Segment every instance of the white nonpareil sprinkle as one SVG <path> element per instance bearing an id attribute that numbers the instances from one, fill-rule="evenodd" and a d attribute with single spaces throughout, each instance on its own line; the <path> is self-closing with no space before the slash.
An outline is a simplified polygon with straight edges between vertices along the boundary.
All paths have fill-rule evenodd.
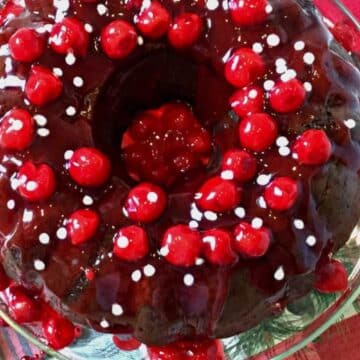
<path id="1" fill-rule="evenodd" d="M 260 43 L 257 42 L 253 44 L 252 49 L 255 53 L 259 53 L 258 54 L 263 52 L 263 45 Z"/>
<path id="2" fill-rule="evenodd" d="M 195 261 L 195 265 L 198 266 L 200 266 L 204 264 L 205 262 L 206 261 L 202 258 L 197 258 Z"/>
<path id="3" fill-rule="evenodd" d="M 191 206 L 190 215 L 193 220 L 201 221 L 203 216 L 203 214 L 197 207 L 195 203 L 192 203 Z"/>
<path id="4" fill-rule="evenodd" d="M 122 306 L 119 304 L 116 303 L 112 305 L 112 307 L 111 311 L 114 316 L 121 316 L 124 312 Z"/>
<path id="5" fill-rule="evenodd" d="M 124 249 L 128 247 L 129 245 L 129 239 L 125 236 L 120 236 L 117 240 L 116 244 L 117 244 L 118 247 Z"/>
<path id="6" fill-rule="evenodd" d="M 297 51 L 302 51 L 305 47 L 305 42 L 303 41 L 297 41 L 294 45 L 294 49 Z"/>
<path id="7" fill-rule="evenodd" d="M 83 204 L 86 206 L 91 206 L 94 202 L 92 197 L 88 195 L 85 195 L 82 200 Z"/>
<path id="8" fill-rule="evenodd" d="M 74 116 L 76 113 L 76 108 L 74 106 L 70 106 L 66 108 L 66 114 L 69 116 Z"/>
<path id="9" fill-rule="evenodd" d="M 197 229 L 199 227 L 199 223 L 195 220 L 191 220 L 189 223 L 189 227 L 192 229 Z"/>
<path id="10" fill-rule="evenodd" d="M 274 275 L 274 279 L 278 281 L 280 281 L 284 280 L 285 276 L 285 274 L 283 266 L 281 266 L 275 271 Z"/>
<path id="11" fill-rule="evenodd" d="M 50 236 L 46 233 L 41 233 L 38 238 L 40 243 L 44 245 L 46 245 L 50 243 Z"/>
<path id="12" fill-rule="evenodd" d="M 142 275 L 140 270 L 135 270 L 131 275 L 131 279 L 135 282 L 139 282 L 141 279 Z"/>
<path id="13" fill-rule="evenodd" d="M 37 130 L 37 134 L 41 137 L 46 137 L 50 135 L 50 130 L 46 128 L 41 128 Z"/>
<path id="14" fill-rule="evenodd" d="M 312 53 L 310 52 L 306 52 L 308 53 L 305 53 L 303 57 L 304 63 L 308 65 L 312 65 L 315 61 L 315 55 Z"/>
<path id="15" fill-rule="evenodd" d="M 252 220 L 251 225 L 254 229 L 260 229 L 263 225 L 263 220 L 260 218 L 257 217 Z"/>
<path id="16" fill-rule="evenodd" d="M 291 151 L 289 147 L 283 146 L 285 147 L 280 147 L 278 151 L 281 156 L 285 157 L 289 155 L 290 155 Z"/>
<path id="17" fill-rule="evenodd" d="M 139 46 L 142 46 L 144 44 L 144 40 L 142 36 L 138 36 L 137 38 L 137 42 Z"/>
<path id="18" fill-rule="evenodd" d="M 309 82 L 304 82 L 304 85 L 303 83 L 305 91 L 310 92 L 312 91 L 312 87 L 313 88 L 311 83 Z"/>
<path id="19" fill-rule="evenodd" d="M 98 4 L 97 7 L 97 11 L 100 16 L 102 16 L 106 14 L 108 10 L 106 6 L 103 4 Z"/>
<path id="20" fill-rule="evenodd" d="M 266 80 L 263 85 L 264 89 L 267 91 L 268 91 L 272 90 L 275 85 L 275 82 L 272 80 Z"/>
<path id="21" fill-rule="evenodd" d="M 237 207 L 236 209 L 235 207 L 234 213 L 237 217 L 241 219 L 245 217 L 246 216 L 246 212 L 244 208 L 242 207 Z"/>
<path id="22" fill-rule="evenodd" d="M 66 239 L 67 235 L 67 231 L 66 228 L 62 227 L 57 230 L 56 235 L 58 239 L 62 240 Z"/>
<path id="23" fill-rule="evenodd" d="M 105 319 L 104 319 L 100 322 L 100 326 L 103 328 L 109 328 L 110 326 L 109 322 Z"/>
<path id="24" fill-rule="evenodd" d="M 156 271 L 155 267 L 153 265 L 149 264 L 145 266 L 144 265 L 143 271 L 145 276 L 147 277 L 151 277 L 155 275 Z"/>
<path id="25" fill-rule="evenodd" d="M 275 61 L 275 65 L 278 67 L 283 66 L 287 66 L 287 63 L 285 59 L 283 58 L 279 58 Z"/>
<path id="26" fill-rule="evenodd" d="M 263 186 L 264 186 L 268 185 L 271 180 L 272 176 L 273 175 L 270 175 L 262 174 L 258 176 L 256 181 L 258 185 Z"/>
<path id="27" fill-rule="evenodd" d="M 85 31 L 89 33 L 92 33 L 93 31 L 93 26 L 91 24 L 87 23 L 85 23 L 84 26 Z"/>
<path id="28" fill-rule="evenodd" d="M 41 127 L 46 126 L 47 122 L 47 118 L 44 116 L 40 114 L 35 114 L 33 117 L 33 118 L 37 124 L 37 125 Z"/>
<path id="29" fill-rule="evenodd" d="M 265 200 L 263 196 L 260 196 L 257 200 L 257 205 L 261 208 L 266 209 L 267 207 L 266 201 Z"/>
<path id="30" fill-rule="evenodd" d="M 195 281 L 194 276 L 191 274 L 186 274 L 183 279 L 184 284 L 189 287 L 193 285 Z"/>
<path id="31" fill-rule="evenodd" d="M 61 68 L 55 67 L 52 69 L 54 75 L 56 75 L 58 77 L 62 77 L 63 75 L 63 70 Z"/>
<path id="32" fill-rule="evenodd" d="M 317 240 L 316 240 L 315 236 L 311 235 L 309 235 L 306 239 L 306 241 L 305 239 L 307 245 L 311 247 L 316 245 Z"/>
<path id="33" fill-rule="evenodd" d="M 64 152 L 64 159 L 66 160 L 70 160 L 74 153 L 74 151 L 72 150 L 68 150 Z"/>
<path id="34" fill-rule="evenodd" d="M 356 127 L 356 121 L 353 119 L 348 119 L 344 121 L 345 126 L 350 129 L 352 129 Z"/>
<path id="35" fill-rule="evenodd" d="M 279 45 L 280 43 L 280 37 L 276 34 L 270 34 L 269 36 L 268 34 L 267 40 L 266 38 L 267 44 L 271 47 L 275 47 Z"/>
<path id="36" fill-rule="evenodd" d="M 233 171 L 229 170 L 225 170 L 221 172 L 221 175 L 220 175 L 223 180 L 232 180 L 234 179 L 234 175 Z"/>
<path id="37" fill-rule="evenodd" d="M 205 211 L 204 216 L 207 220 L 212 221 L 216 221 L 218 218 L 217 214 L 215 212 L 211 211 Z"/>
<path id="38" fill-rule="evenodd" d="M 81 76 L 77 76 L 73 78 L 73 82 L 74 86 L 79 88 L 83 86 L 84 85 L 84 81 L 83 78 L 79 77 Z"/>
<path id="39" fill-rule="evenodd" d="M 271 4 L 267 4 L 265 8 L 265 11 L 268 15 L 269 14 L 273 11 L 273 6 L 272 8 Z"/>
<path id="40" fill-rule="evenodd" d="M 165 246 L 161 248 L 159 252 L 160 254 L 160 255 L 165 257 L 169 254 L 169 250 L 168 246 Z"/>
<path id="41" fill-rule="evenodd" d="M 286 82 L 296 78 L 297 76 L 297 75 L 296 71 L 292 69 L 289 69 L 285 71 L 281 76 L 282 77 L 280 77 L 283 82 Z"/>
<path id="42" fill-rule="evenodd" d="M 276 144 L 278 147 L 282 147 L 290 145 L 289 144 L 289 140 L 284 136 L 279 136 L 276 140 Z"/>
<path id="43" fill-rule="evenodd" d="M 11 199 L 7 201 L 7 207 L 9 210 L 13 210 L 14 209 L 16 204 L 14 200 L 12 199 Z"/>
<path id="44" fill-rule="evenodd" d="M 219 6 L 219 1 L 217 0 L 207 0 L 206 2 L 206 6 L 208 10 L 214 10 L 218 8 Z"/>
<path id="45" fill-rule="evenodd" d="M 73 53 L 72 54 L 71 52 L 66 55 L 65 60 L 66 64 L 70 66 L 74 65 L 76 62 L 76 58 Z"/>
<path id="46" fill-rule="evenodd" d="M 36 259 L 35 261 L 34 259 L 34 266 L 35 270 L 40 271 L 44 271 L 46 267 L 44 262 L 40 260 Z"/>
<path id="47" fill-rule="evenodd" d="M 294 223 L 294 227 L 297 229 L 301 230 L 304 229 L 305 226 L 303 220 L 299 219 L 295 219 L 293 223 Z"/>
<path id="48" fill-rule="evenodd" d="M 253 89 L 249 91 L 248 97 L 251 99 L 255 99 L 258 95 L 258 91 L 255 89 Z"/>

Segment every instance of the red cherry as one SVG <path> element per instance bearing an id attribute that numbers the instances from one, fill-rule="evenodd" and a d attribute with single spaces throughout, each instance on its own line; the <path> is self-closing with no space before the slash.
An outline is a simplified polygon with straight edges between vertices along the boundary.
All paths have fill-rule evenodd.
<path id="1" fill-rule="evenodd" d="M 158 186 L 150 183 L 142 183 L 131 189 L 125 202 L 124 211 L 131 220 L 146 223 L 151 222 L 157 219 L 162 214 L 165 209 L 167 201 L 165 192 Z"/>
<path id="2" fill-rule="evenodd" d="M 264 113 L 256 113 L 248 116 L 241 121 L 239 127 L 239 138 L 242 145 L 248 149 L 257 152 L 265 151 L 267 148 L 273 144 L 277 136 L 278 132 L 278 128 L 277 124 L 273 118 L 269 115 Z"/>
<path id="3" fill-rule="evenodd" d="M 103 50 L 109 58 L 114 59 L 121 59 L 126 57 L 136 48 L 137 44 L 137 34 L 135 28 L 129 23 L 125 21 L 121 20 L 115 20 L 106 26 L 103 30 L 101 34 L 101 43 Z"/>
<path id="4" fill-rule="evenodd" d="M 0 291 L 4 291 L 10 284 L 10 280 L 7 275 L 2 265 L 0 263 Z"/>
<path id="5" fill-rule="evenodd" d="M 264 22 L 267 18 L 266 7 L 268 3 L 267 0 L 230 0 L 229 5 L 230 13 L 234 23 L 241 26 L 248 26 L 260 24 Z"/>
<path id="6" fill-rule="evenodd" d="M 28 161 L 22 165 L 19 170 L 17 176 L 20 186 L 19 184 L 18 190 L 21 196 L 26 200 L 32 202 L 36 202 L 45 200 L 52 196 L 55 191 L 56 185 L 56 181 L 54 172 L 51 167 L 44 163 L 37 165 L 30 161 Z"/>
<path id="7" fill-rule="evenodd" d="M 261 56 L 256 53 L 251 49 L 247 48 L 241 48 L 236 50 L 226 63 L 225 66 L 225 76 L 227 81 L 234 86 L 240 88 L 246 86 L 250 84 L 265 74 L 265 64 Z"/>
<path id="8" fill-rule="evenodd" d="M 278 177 L 273 180 L 266 188 L 264 193 L 264 197 L 267 205 L 272 209 L 280 211 L 284 211 L 289 209 L 293 206 L 297 199 L 299 194 L 298 186 L 296 181 L 288 177 Z"/>
<path id="9" fill-rule="evenodd" d="M 193 45 L 199 38 L 201 34 L 203 25 L 202 20 L 200 16 L 194 13 L 184 13 L 175 18 L 173 23 L 168 33 L 168 38 L 170 43 L 173 47 L 177 49 L 181 49 L 189 47 Z"/>
<path id="10" fill-rule="evenodd" d="M 231 106 L 236 114 L 240 117 L 244 117 L 251 114 L 256 113 L 263 111 L 264 101 L 264 92 L 259 86 L 253 85 L 254 86 L 249 86 L 242 89 L 236 91 L 231 97 L 229 101 Z"/>
<path id="11" fill-rule="evenodd" d="M 21 28 L 14 33 L 10 38 L 8 43 L 9 47 L 10 54 L 12 57 L 14 59 L 21 62 L 32 62 L 39 58 L 43 53 L 45 49 L 45 43 L 44 38 L 33 29 L 27 28 Z"/>
<path id="12" fill-rule="evenodd" d="M 332 146 L 330 141 L 324 130 L 311 129 L 304 132 L 296 141 L 293 146 L 293 152 L 300 164 L 313 165 L 321 165 L 325 163 L 330 159 L 332 150 Z"/>
<path id="13" fill-rule="evenodd" d="M 208 261 L 214 264 L 219 265 L 226 265 L 231 264 L 235 262 L 237 258 L 236 254 L 232 248 L 233 240 L 232 235 L 228 232 L 224 230 L 220 229 L 214 229 L 204 232 L 202 239 L 203 243 L 203 248 L 204 254 Z"/>
<path id="14" fill-rule="evenodd" d="M 233 181 L 225 180 L 218 176 L 208 179 L 202 186 L 196 195 L 196 202 L 199 207 L 203 210 L 208 210 L 218 212 L 223 212 L 231 210 L 237 206 L 241 199 L 241 192 Z"/>
<path id="15" fill-rule="evenodd" d="M 143 228 L 133 225 L 127 227 L 121 228 L 117 233 L 114 238 L 114 246 L 113 251 L 115 255 L 121 259 L 128 261 L 137 261 L 141 259 L 147 255 L 149 251 L 149 243 L 147 235 Z"/>
<path id="16" fill-rule="evenodd" d="M 87 53 L 89 45 L 89 35 L 86 31 L 83 23 L 78 20 L 74 18 L 64 18 L 61 22 L 54 25 L 50 34 L 49 42 L 52 49 L 56 52 L 63 55 L 72 52 L 76 55 L 85 56 Z"/>
<path id="17" fill-rule="evenodd" d="M 16 0 L 8 0 L 4 2 L 0 8 L 0 25 L 2 25 L 10 18 L 19 16 L 24 10 L 24 7 L 20 6 Z"/>
<path id="18" fill-rule="evenodd" d="M 111 166 L 110 161 L 104 154 L 95 148 L 88 147 L 84 147 L 76 150 L 70 159 L 68 165 L 68 170 L 70 174 L 74 181 L 83 186 L 88 187 L 97 187 L 103 185 L 108 179 L 110 175 Z"/>
<path id="19" fill-rule="evenodd" d="M 194 230 L 192 230 L 189 226 L 180 224 L 170 227 L 165 233 L 162 240 L 162 250 L 164 251 L 164 255 L 167 261 L 174 265 L 180 266 L 187 267 L 194 265 L 196 260 L 200 254 L 202 244 L 200 234 Z"/>
<path id="20" fill-rule="evenodd" d="M 127 336 L 127 337 L 120 335 L 114 335 L 113 337 L 113 341 L 115 345 L 115 346 L 124 351 L 133 351 L 137 349 L 141 346 L 141 343 L 139 341 L 132 337 Z"/>
<path id="21" fill-rule="evenodd" d="M 71 214 L 69 218 L 66 226 L 68 234 L 73 245 L 78 245 L 88 241 L 95 235 L 100 223 L 99 215 L 94 211 L 87 209 L 82 209 L 76 211 Z"/>
<path id="22" fill-rule="evenodd" d="M 25 90 L 26 95 L 32 104 L 39 106 L 43 106 L 59 98 L 62 92 L 63 86 L 62 81 L 56 76 L 47 68 L 39 66 L 32 67 L 30 75 L 26 83 Z"/>
<path id="23" fill-rule="evenodd" d="M 256 174 L 257 167 L 257 163 L 256 158 L 252 155 L 245 151 L 236 149 L 232 149 L 227 152 L 224 156 L 222 162 L 222 171 L 231 171 L 234 177 L 237 181 L 246 182 L 252 179 Z"/>
<path id="24" fill-rule="evenodd" d="M 138 16 L 136 18 L 136 24 L 139 29 L 143 35 L 151 39 L 156 39 L 160 38 L 166 34 L 170 26 L 171 20 L 170 15 L 166 8 L 156 1 L 152 1 L 149 5 L 142 9 Z"/>
<path id="25" fill-rule="evenodd" d="M 72 343 L 76 339 L 75 329 L 74 325 L 67 319 L 61 316 L 56 314 L 48 317 L 45 317 L 42 322 L 42 328 L 43 334 L 45 338 L 53 349 L 58 350 L 62 349 L 66 347 Z"/>
<path id="26" fill-rule="evenodd" d="M 34 136 L 34 131 L 35 125 L 32 117 L 28 111 L 20 109 L 12 109 L 3 116 L 0 123 L 0 147 L 7 150 L 15 150 L 20 151 L 25 149 L 30 146 Z"/>
<path id="27" fill-rule="evenodd" d="M 298 79 L 293 79 L 286 82 L 279 81 L 272 89 L 269 96 L 269 101 L 272 108 L 276 111 L 280 113 L 285 113 L 294 112 L 300 109 L 303 104 L 304 104 L 306 96 L 306 92 L 303 85 Z"/>
<path id="28" fill-rule="evenodd" d="M 10 316 L 17 322 L 21 324 L 34 322 L 39 320 L 41 315 L 40 308 L 39 304 L 35 300 L 31 298 L 27 291 L 23 288 L 19 286 L 11 286 L 8 293 L 9 299 L 8 303 Z"/>
<path id="29" fill-rule="evenodd" d="M 316 270 L 315 289 L 323 293 L 332 293 L 336 292 L 345 291 L 348 287 L 348 276 L 347 271 L 344 266 L 340 261 L 334 259 L 330 259 L 325 262 L 321 262 Z"/>
<path id="30" fill-rule="evenodd" d="M 235 238 L 234 245 L 235 249 L 241 254 L 247 257 L 260 257 L 264 255 L 267 251 L 270 245 L 270 233 L 268 229 L 264 227 L 254 229 L 248 222 L 242 222 L 235 228 L 234 233 Z"/>

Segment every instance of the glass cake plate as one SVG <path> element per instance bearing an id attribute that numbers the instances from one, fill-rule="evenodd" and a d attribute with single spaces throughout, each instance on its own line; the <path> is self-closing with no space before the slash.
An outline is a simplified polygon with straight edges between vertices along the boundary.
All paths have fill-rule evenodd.
<path id="1" fill-rule="evenodd" d="M 289 304 L 282 313 L 264 321 L 256 327 L 236 336 L 223 340 L 226 355 L 230 360 L 255 359 L 283 359 L 301 349 L 321 335 L 329 327 L 342 317 L 347 309 L 352 306 L 354 302 L 360 295 L 360 220 L 347 243 L 336 253 L 335 258 L 340 259 L 347 269 L 349 275 L 348 288 L 343 294 L 324 294 L 314 291 L 293 303 Z M 83 328 L 81 337 L 70 347 L 58 352 L 51 349 L 36 337 L 37 328 L 25 328 L 15 323 L 7 314 L 5 308 L 0 307 L 0 316 L 16 331 L 47 354 L 49 359 L 72 360 L 111 360 L 115 359 L 128 360 L 139 360 L 146 359 L 146 346 L 141 346 L 138 350 L 130 352 L 123 352 L 114 345 L 112 335 L 98 333 L 87 328 Z M 338 0 L 316 0 L 317 4 L 325 19 L 326 25 L 333 27 L 333 17 L 334 11 L 338 11 L 347 24 L 353 26 L 356 31 L 360 31 L 360 24 L 342 2 Z M 331 10 L 331 15 L 327 12 Z"/>

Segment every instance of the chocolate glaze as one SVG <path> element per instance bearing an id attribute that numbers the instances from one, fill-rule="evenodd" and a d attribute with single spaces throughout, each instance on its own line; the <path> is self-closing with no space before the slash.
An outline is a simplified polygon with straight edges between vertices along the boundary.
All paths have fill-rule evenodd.
<path id="1" fill-rule="evenodd" d="M 277 311 L 290 301 L 304 295 L 312 288 L 314 270 L 320 258 L 344 244 L 360 215 L 360 185 L 358 174 L 360 168 L 359 125 L 351 131 L 343 124 L 346 119 L 360 120 L 360 74 L 345 55 L 334 49 L 331 37 L 308 1 L 270 0 L 273 10 L 265 24 L 247 28 L 233 26 L 229 13 L 220 6 L 214 10 L 208 10 L 203 1 L 161 1 L 174 16 L 186 10 L 199 13 L 207 24 L 202 37 L 190 50 L 175 53 L 164 40 L 153 42 L 147 40 L 123 61 L 111 61 L 102 53 L 99 38 L 100 30 L 113 19 L 122 18 L 132 22 L 136 11 L 119 0 L 106 0 L 107 14 L 100 16 L 95 5 L 72 0 L 69 9 L 55 8 L 51 0 L 27 0 L 24 12 L 18 17 L 8 20 L 0 29 L 0 104 L 0 116 L 15 106 L 29 109 L 31 113 L 45 115 L 50 135 L 46 137 L 37 136 L 29 150 L 19 153 L 7 153 L 0 149 L 0 235 L 4 265 L 9 274 L 26 285 L 33 284 L 43 288 L 44 297 L 77 321 L 89 323 L 99 331 L 132 333 L 140 340 L 148 344 L 164 344 L 175 340 L 230 336 L 250 328 Z M 242 206 L 246 209 L 245 221 L 259 216 L 272 231 L 272 244 L 268 254 L 257 260 L 240 259 L 234 266 L 218 267 L 206 263 L 188 269 L 173 267 L 157 253 L 162 235 L 170 224 L 189 223 L 194 193 L 207 178 L 218 173 L 222 154 L 228 149 L 238 145 L 236 128 L 238 120 L 230 110 L 228 99 L 234 90 L 223 79 L 223 62 L 230 50 L 243 46 L 251 47 L 255 42 L 263 43 L 267 72 L 260 85 L 267 79 L 277 80 L 280 75 L 275 72 L 275 59 L 284 58 L 302 82 L 310 82 L 313 88 L 301 110 L 293 114 L 279 115 L 266 108 L 278 121 L 280 133 L 292 142 L 298 134 L 311 127 L 324 128 L 332 140 L 334 152 L 331 161 L 323 167 L 300 166 L 291 156 L 280 156 L 276 145 L 264 153 L 257 154 L 259 174 L 284 175 L 298 178 L 302 195 L 293 209 L 280 213 L 259 207 L 259 200 L 264 188 L 255 181 L 244 186 Z M 188 174 L 167 189 L 169 200 L 168 209 L 158 222 L 145 226 L 151 240 L 152 254 L 144 260 L 130 264 L 112 257 L 112 238 L 118 227 L 132 223 L 121 213 L 122 205 L 128 191 L 136 182 L 127 175 L 121 157 L 120 143 L 122 135 L 137 112 L 175 100 L 190 102 L 197 118 L 213 135 L 214 142 L 212 159 L 207 169 Z M 27 104 L 22 87 L 31 65 L 17 63 L 7 54 L 5 46 L 11 34 L 18 28 L 25 26 L 40 28 L 69 15 L 74 16 L 93 27 L 89 54 L 72 65 L 66 64 L 63 57 L 48 49 L 37 63 L 53 68 L 57 67 L 63 70 L 64 93 L 58 101 L 39 109 Z M 70 178 L 65 168 L 64 152 L 83 146 L 97 146 L 108 154 L 113 162 L 112 177 L 103 188 L 92 190 L 79 187 Z M 10 179 L 17 170 L 20 162 L 28 159 L 50 164 L 56 172 L 58 182 L 57 191 L 49 201 L 39 204 L 26 203 L 10 186 Z M 99 212 L 103 223 L 94 240 L 78 247 L 56 237 L 56 231 L 71 212 L 84 206 L 82 200 L 85 195 L 91 196 L 95 202 L 91 207 Z M 217 221 L 201 220 L 199 230 L 215 227 L 232 228 L 241 220 L 232 212 L 218 215 Z M 157 271 L 153 277 L 142 276 L 139 282 L 132 281 L 131 273 L 151 263 Z M 269 47 L 266 43 L 266 34 L 277 33 L 281 40 L 281 46 Z M 312 52 L 316 59 L 312 66 L 304 64 L 303 54 L 307 51 Z M 122 304 L 124 315 L 116 317 L 110 312 L 114 303 Z M 45 262 L 47 268 L 41 272 L 34 271 L 33 263 L 36 258 Z M 50 234 L 50 244 L 44 245 L 37 241 L 40 233 Z M 196 278 L 193 286 L 185 286 L 183 279 L 188 272 Z M 82 77 L 85 85 L 79 89 L 72 84 L 74 76 Z M 309 235 L 314 235 L 317 240 L 315 247 L 309 247 L 304 240 Z M 94 268 L 95 278 L 92 282 L 85 277 L 85 268 Z M 293 50 L 295 41 L 304 41 L 306 48 L 301 52 Z M 281 266 L 286 274 L 283 280 L 275 280 L 274 274 Z M 75 106 L 77 115 L 70 117 L 65 113 L 68 106 Z M 304 229 L 299 230 L 294 225 L 295 218 L 304 220 Z M 16 204 L 13 210 L 7 208 L 8 199 L 14 199 Z M 105 329 L 99 325 L 104 318 L 111 326 Z"/>

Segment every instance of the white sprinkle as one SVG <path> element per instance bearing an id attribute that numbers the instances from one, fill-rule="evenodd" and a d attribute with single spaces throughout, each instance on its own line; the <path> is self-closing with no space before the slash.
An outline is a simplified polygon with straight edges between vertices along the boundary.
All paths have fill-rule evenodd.
<path id="1" fill-rule="evenodd" d="M 282 58 L 278 58 L 275 62 L 275 65 L 278 67 L 283 66 L 287 66 L 287 64 L 286 60 Z"/>
<path id="2" fill-rule="evenodd" d="M 37 114 L 33 116 L 33 118 L 37 124 L 37 125 L 41 127 L 46 126 L 47 122 L 47 118 L 44 116 L 40 114 Z"/>
<path id="3" fill-rule="evenodd" d="M 193 275 L 191 274 L 187 274 L 185 275 L 183 280 L 185 285 L 190 287 L 191 286 L 193 285 L 195 280 Z"/>
<path id="4" fill-rule="evenodd" d="M 129 245 L 129 239 L 125 236 L 120 236 L 117 240 L 117 245 L 118 247 L 123 249 L 128 247 Z"/>
<path id="5" fill-rule="evenodd" d="M 161 248 L 159 252 L 160 254 L 160 255 L 165 257 L 169 254 L 169 250 L 168 246 L 165 246 Z"/>
<path id="6" fill-rule="evenodd" d="M 121 316 L 124 312 L 122 306 L 119 304 L 116 303 L 112 305 L 112 309 L 111 311 L 114 316 Z"/>
<path id="7" fill-rule="evenodd" d="M 233 180 L 234 178 L 234 174 L 232 170 L 226 170 L 222 171 L 220 176 L 221 176 L 222 179 L 227 180 Z"/>
<path id="8" fill-rule="evenodd" d="M 315 237 L 316 236 L 310 235 L 306 238 L 306 244 L 311 247 L 315 246 L 317 241 Z"/>
<path id="9" fill-rule="evenodd" d="M 257 217 L 252 220 L 251 225 L 254 229 L 260 229 L 263 225 L 263 220 L 260 218 Z"/>
<path id="10" fill-rule="evenodd" d="M 94 202 L 92 197 L 88 195 L 85 195 L 82 200 L 83 204 L 86 206 L 91 206 Z"/>
<path id="11" fill-rule="evenodd" d="M 131 275 L 131 279 L 135 282 L 139 282 L 142 276 L 141 271 L 139 270 L 135 270 Z"/>
<path id="12" fill-rule="evenodd" d="M 248 97 L 251 99 L 255 99 L 258 95 L 258 91 L 254 89 L 253 89 L 249 92 Z"/>
<path id="13" fill-rule="evenodd" d="M 66 108 L 66 114 L 69 116 L 74 116 L 76 113 L 76 108 L 74 106 L 70 106 Z"/>
<path id="14" fill-rule="evenodd" d="M 143 271 L 145 276 L 147 277 L 151 277 L 155 275 L 156 271 L 155 267 L 153 265 L 149 264 L 145 266 L 144 265 Z"/>
<path id="15" fill-rule="evenodd" d="M 285 276 L 285 274 L 283 266 L 280 266 L 276 271 L 274 274 L 274 279 L 278 281 L 280 281 L 284 280 Z"/>
<path id="16" fill-rule="evenodd" d="M 273 90 L 271 89 L 275 86 L 275 82 L 272 80 L 266 80 L 263 85 L 264 89 L 267 91 Z"/>
<path id="17" fill-rule="evenodd" d="M 253 44 L 252 49 L 255 53 L 259 53 L 258 54 L 263 52 L 263 45 L 260 43 L 257 42 Z"/>
<path id="18" fill-rule="evenodd" d="M 278 74 L 282 74 L 286 73 L 287 69 L 288 70 L 286 65 L 280 65 L 282 66 L 277 66 L 276 69 L 276 73 Z"/>
<path id="19" fill-rule="evenodd" d="M 238 218 L 243 219 L 246 215 L 245 209 L 242 207 L 237 207 L 236 209 L 235 207 L 234 213 Z"/>
<path id="20" fill-rule="evenodd" d="M 295 228 L 300 230 L 304 229 L 305 226 L 303 220 L 299 219 L 295 219 L 293 223 L 294 223 Z"/>
<path id="21" fill-rule="evenodd" d="M 31 210 L 25 209 L 23 215 L 23 222 L 28 223 L 29 223 L 33 220 L 33 216 L 34 214 Z"/>
<path id="22" fill-rule="evenodd" d="M 46 267 L 44 262 L 40 260 L 36 259 L 35 261 L 34 259 L 34 266 L 35 270 L 40 271 L 44 271 Z"/>
<path id="23" fill-rule="evenodd" d="M 266 201 L 265 200 L 263 196 L 260 196 L 257 200 L 257 205 L 261 208 L 266 209 L 267 207 Z"/>
<path id="24" fill-rule="evenodd" d="M 50 243 L 50 236 L 46 233 L 41 233 L 38 238 L 40 243 L 44 245 L 46 245 Z"/>
<path id="25" fill-rule="evenodd" d="M 276 140 L 276 145 L 279 147 L 283 147 L 289 145 L 289 140 L 285 137 L 283 136 L 279 136 Z"/>
<path id="26" fill-rule="evenodd" d="M 305 47 L 305 42 L 303 41 L 297 41 L 294 45 L 294 49 L 297 51 L 302 51 Z"/>
<path id="27" fill-rule="evenodd" d="M 266 186 L 271 181 L 272 175 L 270 175 L 262 174 L 258 176 L 256 181 L 258 185 L 262 186 Z"/>
<path id="28" fill-rule="evenodd" d="M 280 43 L 280 37 L 276 34 L 270 34 L 269 36 L 268 34 L 267 40 L 267 44 L 272 47 L 275 47 L 279 45 Z"/>
<path id="29" fill-rule="evenodd" d="M 62 77 L 63 75 L 63 70 L 61 68 L 55 67 L 52 69 L 54 75 L 56 75 L 58 77 Z"/>
<path id="30" fill-rule="evenodd" d="M 201 221 L 203 216 L 203 214 L 197 207 L 195 203 L 192 203 L 191 206 L 190 215 L 193 220 Z"/>
<path id="31" fill-rule="evenodd" d="M 352 129 L 356 127 L 356 121 L 353 119 L 348 119 L 344 121 L 345 126 L 350 129 Z"/>
<path id="32" fill-rule="evenodd" d="M 142 36 L 138 36 L 137 38 L 137 42 L 139 46 L 142 46 L 144 44 L 144 40 Z"/>
<path id="33" fill-rule="evenodd" d="M 57 230 L 56 235 L 58 239 L 62 240 L 66 239 L 67 235 L 67 231 L 66 228 L 62 227 Z"/>
<path id="34" fill-rule="evenodd" d="M 197 229 L 199 227 L 199 223 L 195 220 L 191 220 L 189 223 L 189 227 L 193 229 Z"/>
<path id="35" fill-rule="evenodd" d="M 147 195 L 147 200 L 151 203 L 156 203 L 158 199 L 158 195 L 154 192 L 149 192 Z"/>
<path id="36" fill-rule="evenodd" d="M 38 183 L 34 181 L 30 181 L 26 183 L 26 190 L 29 191 L 35 191 L 38 187 Z"/>
<path id="37" fill-rule="evenodd" d="M 50 135 L 50 130 L 46 128 L 41 128 L 37 130 L 37 134 L 41 137 L 46 137 Z"/>
<path id="38" fill-rule="evenodd" d="M 207 220 L 212 221 L 216 221 L 218 218 L 217 214 L 215 212 L 209 211 L 205 211 L 204 216 Z"/>
<path id="39" fill-rule="evenodd" d="M 103 328 L 109 328 L 110 326 L 109 322 L 105 319 L 104 319 L 100 322 L 100 326 Z"/>
<path id="40" fill-rule="evenodd" d="M 89 33 L 92 33 L 93 31 L 93 26 L 91 24 L 87 23 L 85 23 L 84 26 L 85 31 Z"/>
<path id="41" fill-rule="evenodd" d="M 72 54 L 71 52 L 66 55 L 65 60 L 66 64 L 70 66 L 74 65 L 76 62 L 76 58 L 73 53 Z"/>
<path id="42" fill-rule="evenodd" d="M 307 92 L 311 92 L 313 87 L 312 88 L 312 84 L 309 82 L 304 82 L 304 88 Z"/>
<path id="43" fill-rule="evenodd" d="M 281 156 L 285 157 L 289 155 L 290 155 L 291 151 L 289 147 L 285 146 L 284 147 L 280 147 L 278 151 Z"/>
<path id="44" fill-rule="evenodd" d="M 77 76 L 73 78 L 73 82 L 74 86 L 78 87 L 79 88 L 83 86 L 84 85 L 84 81 L 83 78 L 79 77 L 81 76 Z"/>
<path id="45" fill-rule="evenodd" d="M 315 57 L 313 53 L 309 52 L 308 52 L 304 54 L 303 59 L 305 63 L 305 64 L 310 65 L 312 65 L 315 61 Z"/>
<path id="46" fill-rule="evenodd" d="M 265 11 L 268 15 L 269 14 L 273 11 L 273 6 L 272 8 L 271 4 L 268 4 L 267 6 L 266 4 Z"/>
<path id="47" fill-rule="evenodd" d="M 10 210 L 16 209 L 15 208 L 15 200 L 11 200 L 13 199 L 7 201 L 9 202 L 6 203 L 6 207 Z"/>
<path id="48" fill-rule="evenodd" d="M 97 11 L 100 16 L 102 16 L 106 14 L 108 9 L 107 8 L 104 4 L 98 4 L 97 7 Z"/>
<path id="49" fill-rule="evenodd" d="M 64 159 L 66 160 L 70 160 L 72 157 L 74 153 L 74 151 L 72 150 L 68 150 L 64 152 Z"/>
<path id="50" fill-rule="evenodd" d="M 196 266 L 200 266 L 204 264 L 205 262 L 206 261 L 202 258 L 196 258 L 195 263 Z"/>
<path id="51" fill-rule="evenodd" d="M 214 10 L 218 8 L 219 7 L 219 3 L 218 0 L 207 0 L 206 2 L 206 6 L 208 10 Z"/>
<path id="52" fill-rule="evenodd" d="M 283 82 L 286 82 L 296 78 L 297 76 L 297 75 L 296 71 L 292 69 L 287 69 L 289 70 L 285 70 L 287 71 L 280 76 L 282 77 L 280 77 Z"/>

